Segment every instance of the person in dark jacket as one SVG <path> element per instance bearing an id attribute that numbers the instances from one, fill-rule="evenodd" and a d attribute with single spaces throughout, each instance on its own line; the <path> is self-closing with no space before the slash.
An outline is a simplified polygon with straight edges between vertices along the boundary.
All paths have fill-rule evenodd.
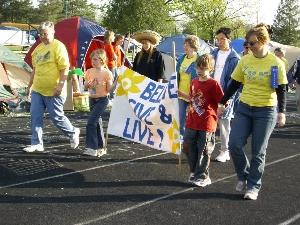
<path id="1" fill-rule="evenodd" d="M 212 53 L 216 63 L 215 64 L 214 72 L 212 76 L 221 86 L 223 91 L 226 91 L 230 83 L 231 75 L 239 61 L 240 57 L 233 48 L 230 47 L 230 41 L 231 37 L 230 36 L 231 32 L 230 28 L 223 27 L 216 32 L 216 36 L 218 48 L 214 49 Z M 228 147 L 229 138 L 230 130 L 230 122 L 233 116 L 233 112 L 235 107 L 238 101 L 238 94 L 235 94 L 228 102 L 228 107 L 220 119 L 219 117 L 218 123 L 220 132 L 221 146 L 220 153 L 215 159 L 220 162 L 225 162 L 230 159 Z"/>
<path id="2" fill-rule="evenodd" d="M 147 31 L 138 32 L 133 35 L 134 39 L 142 44 L 142 49 L 135 57 L 132 69 L 136 72 L 158 82 L 162 82 L 164 77 L 164 68 L 165 68 L 163 59 L 162 55 L 154 46 L 158 44 L 160 40 L 160 35 L 154 31 L 146 30 Z"/>
<path id="3" fill-rule="evenodd" d="M 297 110 L 299 114 L 300 112 L 300 58 L 298 58 L 294 64 L 290 69 L 287 75 L 289 83 L 289 86 L 292 88 L 290 89 L 296 90 L 296 100 Z"/>

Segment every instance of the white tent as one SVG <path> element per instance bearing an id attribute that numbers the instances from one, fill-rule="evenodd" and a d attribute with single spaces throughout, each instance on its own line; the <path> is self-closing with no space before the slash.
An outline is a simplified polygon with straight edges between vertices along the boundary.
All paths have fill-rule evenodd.
<path id="1" fill-rule="evenodd" d="M 277 42 L 271 41 L 270 44 L 270 49 L 273 53 L 276 47 L 277 48 L 279 47 L 285 51 L 285 58 L 288 60 L 289 64 L 289 68 L 295 63 L 296 59 L 300 57 L 300 48 L 294 46 L 286 45 L 281 44 Z"/>

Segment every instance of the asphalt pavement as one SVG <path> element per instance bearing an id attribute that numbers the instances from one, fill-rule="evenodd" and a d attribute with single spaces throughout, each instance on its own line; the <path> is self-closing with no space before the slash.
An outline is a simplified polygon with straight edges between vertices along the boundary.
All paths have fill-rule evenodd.
<path id="1" fill-rule="evenodd" d="M 240 224 L 266 224 L 275 225 L 300 224 L 300 167 L 300 115 L 295 112 L 294 96 L 290 95 L 288 102 L 287 125 L 282 128 L 276 128 L 272 134 L 267 152 L 265 172 L 263 178 L 263 185 L 257 201 L 242 200 L 243 194 L 235 191 L 235 187 L 237 180 L 231 161 L 224 163 L 212 161 L 210 169 L 212 184 L 204 188 L 194 187 L 187 183 L 188 173 L 188 164 L 183 156 L 181 166 L 176 155 L 156 150 L 113 136 L 109 136 L 108 143 L 108 153 L 100 158 L 81 155 L 84 148 L 85 127 L 88 113 L 71 112 L 65 113 L 75 125 L 81 128 L 80 143 L 79 149 L 72 150 L 69 145 L 69 140 L 60 133 L 52 124 L 46 116 L 44 133 L 45 153 L 25 153 L 21 149 L 30 143 L 29 116 L 12 116 L 0 117 L 0 225 L 47 225 L 90 224 L 113 225 L 119 224 L 126 225 L 155 225 L 159 224 L 174 225 L 195 225 L 206 224 L 210 225 L 221 224 L 229 225 Z M 218 142 L 213 157 L 217 155 L 220 146 Z M 109 111 L 104 118 L 104 127 L 106 127 Z M 250 154 L 250 140 L 245 151 Z"/>

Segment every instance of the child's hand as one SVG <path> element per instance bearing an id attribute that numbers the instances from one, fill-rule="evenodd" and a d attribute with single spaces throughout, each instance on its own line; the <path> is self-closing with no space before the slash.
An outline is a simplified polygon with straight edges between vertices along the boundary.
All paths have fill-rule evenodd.
<path id="1" fill-rule="evenodd" d="M 94 88 L 97 84 L 98 86 L 98 81 L 96 79 L 92 79 L 94 80 L 89 81 L 87 85 L 89 89 L 90 88 Z"/>
<path id="2" fill-rule="evenodd" d="M 218 104 L 217 112 L 217 116 L 220 117 L 222 116 L 226 108 L 225 105 L 222 104 Z"/>

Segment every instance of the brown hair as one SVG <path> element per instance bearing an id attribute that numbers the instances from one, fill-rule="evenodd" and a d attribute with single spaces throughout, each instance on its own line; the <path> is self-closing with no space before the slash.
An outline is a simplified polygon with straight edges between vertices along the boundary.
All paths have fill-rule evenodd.
<path id="1" fill-rule="evenodd" d="M 90 54 L 90 58 L 91 60 L 94 56 L 98 56 L 103 62 L 104 63 L 104 67 L 107 67 L 107 58 L 106 53 L 104 49 L 97 49 L 91 52 L 93 53 Z"/>
<path id="2" fill-rule="evenodd" d="M 198 37 L 194 35 L 188 35 L 185 39 L 184 43 L 188 43 L 192 49 L 196 50 L 194 51 L 197 52 L 199 50 L 200 46 Z"/>
<path id="3" fill-rule="evenodd" d="M 117 42 L 119 40 L 124 39 L 124 36 L 120 34 L 116 34 L 115 37 L 115 42 Z"/>
<path id="4" fill-rule="evenodd" d="M 217 30 L 215 34 L 217 35 L 221 33 L 225 35 L 227 39 L 231 39 L 231 29 L 227 27 L 222 27 L 218 30 Z"/>
<path id="5" fill-rule="evenodd" d="M 207 53 L 205 54 L 204 54 L 198 57 L 196 61 L 196 67 L 204 67 L 209 69 L 210 71 L 213 70 L 215 61 L 212 55 Z"/>
<path id="6" fill-rule="evenodd" d="M 250 36 L 255 35 L 260 43 L 264 44 L 264 45 L 268 43 L 270 41 L 270 37 L 266 27 L 264 26 L 260 26 L 253 28 L 248 31 L 246 35 L 246 40 L 248 40 Z"/>

